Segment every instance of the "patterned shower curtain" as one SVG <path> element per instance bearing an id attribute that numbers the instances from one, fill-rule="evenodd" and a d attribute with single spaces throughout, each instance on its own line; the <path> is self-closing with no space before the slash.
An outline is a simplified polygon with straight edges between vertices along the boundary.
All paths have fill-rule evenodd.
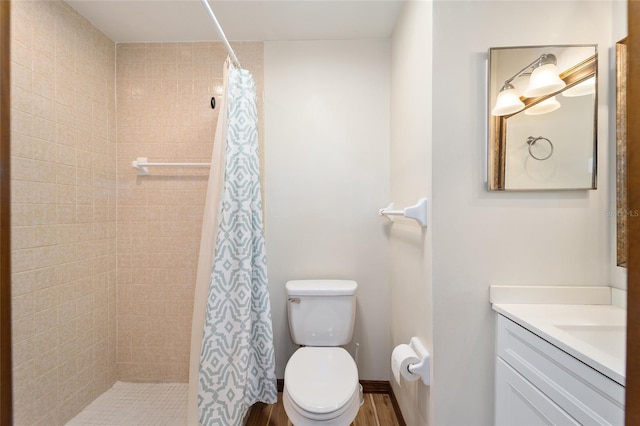
<path id="1" fill-rule="evenodd" d="M 272 326 L 267 280 L 267 270 L 262 213 L 258 150 L 256 92 L 253 77 L 248 71 L 231 66 L 227 71 L 226 99 L 219 120 L 226 118 L 223 140 L 226 145 L 223 149 L 222 173 L 214 251 L 201 347 L 198 378 L 198 409 L 199 423 L 204 426 L 214 425 L 233 426 L 242 424 L 248 408 L 255 402 L 276 403 L 277 396 Z"/>

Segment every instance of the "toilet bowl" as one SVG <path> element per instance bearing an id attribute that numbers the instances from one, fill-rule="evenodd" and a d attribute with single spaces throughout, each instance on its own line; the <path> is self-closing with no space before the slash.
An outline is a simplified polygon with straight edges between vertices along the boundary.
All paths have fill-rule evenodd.
<path id="1" fill-rule="evenodd" d="M 296 426 L 322 425 L 327 426 L 347 426 L 355 419 L 362 401 L 362 391 L 358 379 L 358 373 L 356 365 L 350 354 L 344 349 L 340 347 L 302 347 L 293 354 L 286 366 L 283 395 L 284 407 L 291 422 Z"/>
<path id="2" fill-rule="evenodd" d="M 356 363 L 349 353 L 341 346 L 349 343 L 353 335 L 355 316 L 357 282 L 349 280 L 296 280 L 285 283 L 288 302 L 287 308 L 290 332 L 293 342 L 301 346 L 290 358 L 285 368 L 283 399 L 284 407 L 290 421 L 296 426 L 347 426 L 354 420 L 363 401 Z"/>

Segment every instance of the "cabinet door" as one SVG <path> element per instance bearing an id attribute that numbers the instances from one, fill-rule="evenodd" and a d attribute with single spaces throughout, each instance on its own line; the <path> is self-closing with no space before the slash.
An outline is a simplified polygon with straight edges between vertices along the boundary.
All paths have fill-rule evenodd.
<path id="1" fill-rule="evenodd" d="M 496 425 L 513 426 L 565 425 L 579 425 L 579 423 L 542 393 L 527 380 L 502 360 L 498 356 L 496 364 Z"/>
<path id="2" fill-rule="evenodd" d="M 555 346 L 507 318 L 499 315 L 497 325 L 497 355 L 525 379 L 582 425 L 624 425 L 624 411 L 625 391 L 624 387 Z"/>

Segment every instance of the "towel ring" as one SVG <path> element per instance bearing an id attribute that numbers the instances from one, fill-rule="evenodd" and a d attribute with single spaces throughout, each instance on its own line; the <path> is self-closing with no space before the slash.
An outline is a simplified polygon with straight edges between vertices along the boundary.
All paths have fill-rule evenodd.
<path id="1" fill-rule="evenodd" d="M 529 136 L 525 142 L 529 145 L 528 150 L 530 155 L 535 159 L 541 161 L 545 160 L 551 157 L 553 153 L 554 149 L 554 147 L 551 141 L 547 138 L 541 136 L 537 137 Z M 533 154 L 531 150 L 531 148 L 538 140 L 542 140 L 547 141 L 550 147 L 550 151 L 548 155 L 544 157 L 538 157 Z"/>

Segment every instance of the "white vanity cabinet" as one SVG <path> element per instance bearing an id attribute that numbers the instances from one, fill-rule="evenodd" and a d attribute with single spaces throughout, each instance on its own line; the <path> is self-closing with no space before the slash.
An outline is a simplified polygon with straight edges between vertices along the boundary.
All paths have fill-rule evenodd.
<path id="1" fill-rule="evenodd" d="M 496 395 L 495 424 L 508 426 L 549 424 L 554 425 L 624 425 L 624 386 L 601 373 L 564 351 L 502 315 L 498 315 L 497 326 Z"/>

